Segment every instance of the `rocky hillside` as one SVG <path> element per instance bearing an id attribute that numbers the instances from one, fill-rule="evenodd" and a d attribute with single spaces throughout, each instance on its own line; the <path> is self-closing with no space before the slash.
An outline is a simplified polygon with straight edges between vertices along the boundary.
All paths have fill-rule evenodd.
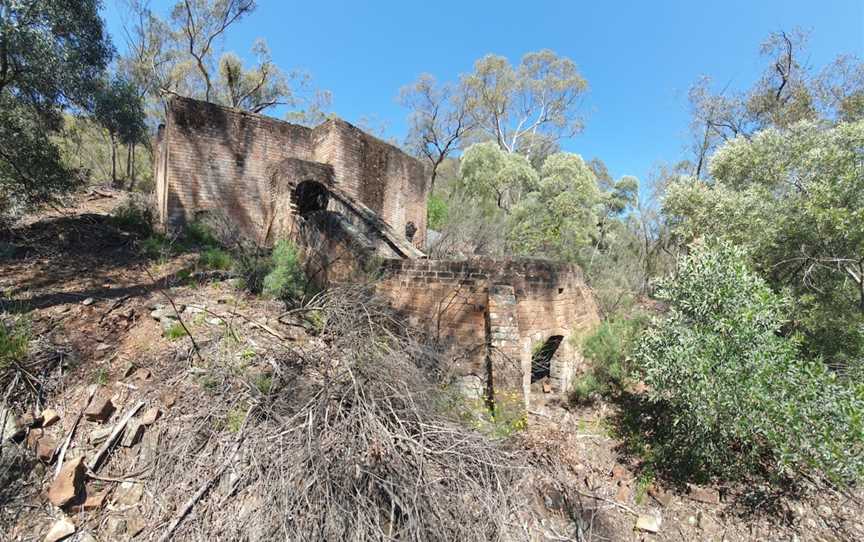
<path id="1" fill-rule="evenodd" d="M 645 472 L 628 454 L 616 428 L 627 417 L 620 407 L 598 402 L 588 407 L 571 407 L 565 398 L 539 392 L 527 422 L 486 419 L 445 388 L 449 364 L 425 338 L 407 327 L 361 286 L 320 293 L 302 306 L 287 311 L 282 303 L 245 293 L 230 275 L 207 269 L 194 249 L 151 257 L 142 248 L 142 240 L 108 217 L 126 194 L 104 190 L 90 192 L 73 212 L 47 214 L 21 222 L 0 237 L 0 299 L 7 352 L 17 343 L 19 356 L 0 357 L 0 430 L 0 539 L 38 541 L 340 539 L 563 540 L 864 540 L 861 495 L 803 486 L 776 491 L 756 484 L 716 487 L 678 485 Z"/>

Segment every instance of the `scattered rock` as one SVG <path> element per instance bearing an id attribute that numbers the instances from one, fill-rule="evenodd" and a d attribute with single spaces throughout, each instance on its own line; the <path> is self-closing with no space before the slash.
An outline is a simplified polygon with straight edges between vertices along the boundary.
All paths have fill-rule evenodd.
<path id="1" fill-rule="evenodd" d="M 44 436 L 39 439 L 36 445 L 36 455 L 39 460 L 45 463 L 49 463 L 52 461 L 57 445 L 56 441 L 52 438 L 48 436 Z"/>
<path id="2" fill-rule="evenodd" d="M 611 472 L 611 476 L 613 480 L 625 480 L 630 478 L 629 473 L 626 468 L 619 464 L 613 466 Z"/>
<path id="3" fill-rule="evenodd" d="M 547 381 L 544 381 L 542 387 L 543 393 L 547 394 L 552 392 L 552 388 L 551 384 Z"/>
<path id="4" fill-rule="evenodd" d="M 618 482 L 618 489 L 615 496 L 616 501 L 623 504 L 628 502 L 630 498 L 631 493 L 631 489 L 628 483 L 622 480 Z"/>
<path id="5" fill-rule="evenodd" d="M 126 521 L 127 529 L 127 536 L 131 538 L 136 536 L 141 533 L 144 529 L 146 525 L 145 519 L 138 514 L 132 514 L 129 518 L 128 516 Z"/>
<path id="6" fill-rule="evenodd" d="M 141 424 L 146 426 L 151 425 L 157 421 L 161 415 L 161 410 L 157 407 L 153 407 L 148 410 L 141 416 L 140 421 Z"/>
<path id="7" fill-rule="evenodd" d="M 655 533 L 659 532 L 662 521 L 662 517 L 651 515 L 643 514 L 638 516 L 636 524 L 636 529 L 648 532 Z"/>
<path id="8" fill-rule="evenodd" d="M 217 317 L 213 317 L 208 319 L 206 321 L 209 325 L 220 326 L 223 324 L 223 320 Z"/>
<path id="9" fill-rule="evenodd" d="M 671 493 L 665 491 L 660 488 L 655 484 L 652 484 L 647 488 L 647 493 L 656 501 L 664 507 L 668 507 L 672 503 L 673 497 Z"/>
<path id="10" fill-rule="evenodd" d="M 697 486 L 692 484 L 688 484 L 689 491 L 688 494 L 689 498 L 695 501 L 715 505 L 720 504 L 720 494 L 716 489 Z"/>
<path id="11" fill-rule="evenodd" d="M 40 429 L 31 429 L 27 434 L 25 441 L 25 446 L 29 449 L 35 451 L 38 444 L 39 439 L 43 438 L 44 431 Z"/>
<path id="12" fill-rule="evenodd" d="M 107 343 L 101 342 L 97 345 L 96 350 L 99 352 L 107 350 L 111 348 L 111 345 Z"/>
<path id="13" fill-rule="evenodd" d="M 106 440 L 111 434 L 113 430 L 113 426 L 108 426 L 95 429 L 91 432 L 88 439 L 91 444 L 96 445 L 100 444 Z"/>
<path id="14" fill-rule="evenodd" d="M 42 418 L 42 427 L 48 427 L 59 421 L 60 417 L 58 413 L 54 410 L 49 408 L 42 411 L 40 415 Z"/>
<path id="15" fill-rule="evenodd" d="M 91 305 L 95 302 L 94 298 L 90 297 L 89 297 L 82 301 L 82 305 L 86 306 L 90 306 Z"/>
<path id="16" fill-rule="evenodd" d="M 84 532 L 86 533 L 81 533 L 78 538 L 78 542 L 98 542 L 96 538 L 90 533 L 88 532 Z"/>
<path id="17" fill-rule="evenodd" d="M 57 542 L 74 534 L 76 530 L 75 526 L 69 519 L 63 518 L 53 524 L 44 539 L 44 542 Z"/>
<path id="18" fill-rule="evenodd" d="M 121 538 L 126 533 L 127 527 L 126 521 L 124 518 L 117 516 L 112 516 L 107 519 L 104 529 L 108 540 L 116 540 Z"/>
<path id="19" fill-rule="evenodd" d="M 146 380 L 150 379 L 151 375 L 151 370 L 144 368 L 138 368 L 132 373 L 131 378 L 134 380 Z"/>
<path id="20" fill-rule="evenodd" d="M 115 492 L 115 503 L 124 506 L 135 506 L 140 501 L 143 496 L 143 485 L 136 483 L 127 481 L 122 483 Z"/>
<path id="21" fill-rule="evenodd" d="M 177 398 L 176 393 L 168 391 L 165 391 L 160 394 L 159 398 L 162 404 L 167 408 L 171 408 L 176 402 Z"/>
<path id="22" fill-rule="evenodd" d="M 95 396 L 86 410 L 84 415 L 87 420 L 103 423 L 108 420 L 115 409 L 111 399 L 108 395 L 103 392 Z"/>
<path id="23" fill-rule="evenodd" d="M 132 447 L 140 440 L 144 432 L 145 426 L 140 420 L 132 419 L 127 424 L 121 444 L 125 447 Z"/>
<path id="24" fill-rule="evenodd" d="M 84 461 L 85 458 L 82 456 L 77 458 L 68 460 L 63 466 L 59 474 L 48 490 L 47 496 L 51 503 L 59 507 L 63 507 L 80 496 L 83 489 L 85 472 L 86 468 Z"/>
<path id="25" fill-rule="evenodd" d="M 25 431 L 19 428 L 15 422 L 15 417 L 11 410 L 0 407 L 0 440 L 4 443 L 8 440 L 20 441 L 20 439 L 24 437 Z"/>
<path id="26" fill-rule="evenodd" d="M 76 505 L 70 506 L 70 512 L 77 513 L 84 511 L 94 511 L 102 508 L 108 495 L 108 490 L 104 490 L 102 491 L 88 494 L 83 503 Z"/>
<path id="27" fill-rule="evenodd" d="M 137 368 L 137 366 L 133 363 L 132 362 L 128 362 L 124 367 L 123 371 L 122 372 L 122 378 L 126 378 L 130 376 Z"/>

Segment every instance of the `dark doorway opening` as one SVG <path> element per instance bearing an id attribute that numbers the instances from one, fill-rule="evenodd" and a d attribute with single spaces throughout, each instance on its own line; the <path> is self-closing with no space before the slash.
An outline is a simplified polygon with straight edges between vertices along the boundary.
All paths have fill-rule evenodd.
<path id="1" fill-rule="evenodd" d="M 531 372 L 531 384 L 550 376 L 550 369 L 551 361 L 560 345 L 563 340 L 563 336 L 551 336 L 537 349 L 532 353 Z"/>
<path id="2" fill-rule="evenodd" d="M 292 200 L 297 209 L 298 213 L 303 216 L 316 211 L 326 210 L 329 199 L 329 193 L 324 185 L 315 181 L 308 180 L 299 183 L 293 192 Z"/>

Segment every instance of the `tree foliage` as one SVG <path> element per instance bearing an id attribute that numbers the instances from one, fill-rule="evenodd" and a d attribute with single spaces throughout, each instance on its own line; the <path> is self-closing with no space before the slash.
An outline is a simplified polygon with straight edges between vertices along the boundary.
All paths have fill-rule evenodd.
<path id="1" fill-rule="evenodd" d="M 594 174 L 579 155 L 567 153 L 556 153 L 546 159 L 540 172 L 538 181 L 523 199 L 515 205 L 511 218 L 512 224 L 508 238 L 515 253 L 524 255 L 545 256 L 572 261 L 577 259 L 578 251 L 588 245 L 596 234 L 602 199 Z"/>
<path id="2" fill-rule="evenodd" d="M 711 78 L 703 77 L 690 90 L 692 118 L 694 164 L 692 174 L 700 178 L 708 174 L 708 160 L 715 150 L 724 143 L 740 136 L 750 136 L 761 130 L 769 128 L 785 129 L 799 122 L 820 120 L 831 123 L 858 120 L 864 113 L 864 65 L 857 57 L 842 55 L 818 73 L 808 67 L 802 60 L 806 55 L 808 34 L 798 29 L 789 32 L 775 32 L 770 34 L 760 47 L 760 54 L 768 60 L 763 74 L 750 88 L 740 91 L 725 89 L 718 93 L 713 91 Z"/>
<path id="3" fill-rule="evenodd" d="M 94 0 L 62 1 L 56 0 L 0 2 L 0 144 L 0 200 L 6 205 L 32 205 L 44 203 L 76 186 L 81 178 L 63 165 L 59 149 L 48 137 L 62 126 L 62 109 L 68 107 L 76 107 L 86 111 L 92 108 L 102 75 L 112 55 L 112 47 L 104 31 L 98 14 L 100 3 Z"/>
<path id="4" fill-rule="evenodd" d="M 773 292 L 764 281 L 748 269 L 745 252 L 727 243 L 694 246 L 691 255 L 680 262 L 677 277 L 662 283 L 657 296 L 669 303 L 669 315 L 646 332 L 635 356 L 650 389 L 650 399 L 666 412 L 665 434 L 653 444 L 651 460 L 681 474 L 734 477 L 755 473 L 775 473 L 792 476 L 812 471 L 836 482 L 852 482 L 864 478 L 864 386 L 859 382 L 848 385 L 819 361 L 800 356 L 797 340 L 780 334 L 787 312 L 787 300 Z"/>
<path id="5" fill-rule="evenodd" d="M 463 76 L 462 81 L 468 107 L 479 129 L 509 153 L 515 152 L 524 139 L 541 134 L 557 139 L 563 136 L 572 136 L 582 130 L 582 120 L 578 112 L 582 97 L 587 89 L 587 83 L 571 59 L 559 56 L 549 49 L 526 54 L 515 68 L 505 57 L 490 54 L 476 61 L 473 72 Z M 527 157 L 532 154 L 533 149 L 530 145 L 524 151 Z"/>
<path id="6" fill-rule="evenodd" d="M 719 235 L 744 248 L 755 266 L 778 289 L 788 289 L 793 296 L 798 317 L 794 325 L 808 336 L 807 346 L 812 352 L 824 354 L 831 363 L 841 365 L 864 358 L 864 226 L 864 122 L 859 121 L 826 128 L 813 122 L 800 122 L 786 130 L 766 129 L 751 138 L 737 138 L 719 149 L 711 161 L 712 183 L 687 178 L 670 186 L 664 201 L 664 209 L 671 220 L 675 231 L 685 242 L 707 235 Z"/>

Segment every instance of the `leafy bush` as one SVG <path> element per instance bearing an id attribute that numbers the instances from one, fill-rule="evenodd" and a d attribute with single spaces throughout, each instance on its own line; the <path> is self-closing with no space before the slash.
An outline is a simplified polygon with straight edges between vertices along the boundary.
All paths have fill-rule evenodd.
<path id="1" fill-rule="evenodd" d="M 145 197 L 130 196 L 124 203 L 116 208 L 110 217 L 110 221 L 115 227 L 128 232 L 137 234 L 143 237 L 147 237 L 153 233 L 155 221 L 155 214 L 150 202 Z"/>
<path id="2" fill-rule="evenodd" d="M 448 216 L 448 207 L 445 199 L 439 195 L 431 194 L 428 199 L 427 206 L 427 227 L 434 230 L 440 230 L 446 223 Z"/>
<path id="3" fill-rule="evenodd" d="M 308 282 L 302 267 L 298 251 L 294 243 L 287 240 L 281 240 L 276 243 L 272 253 L 272 269 L 263 280 L 263 292 L 267 295 L 288 301 L 301 299 L 307 291 Z"/>
<path id="4" fill-rule="evenodd" d="M 668 416 L 663 438 L 654 439 L 651 463 L 706 476 L 740 477 L 752 474 L 778 474 L 790 477 L 805 471 L 816 472 L 836 482 L 851 482 L 864 476 L 864 386 L 847 386 L 818 359 L 808 359 L 801 356 L 798 338 L 780 335 L 787 303 L 746 267 L 744 251 L 725 243 L 694 247 L 691 255 L 680 262 L 677 278 L 661 283 L 657 296 L 668 301 L 671 309 L 667 320 L 654 323 L 644 336 L 634 357 L 644 372 L 651 402 Z"/>
<path id="5" fill-rule="evenodd" d="M 202 247 L 211 247 L 215 248 L 221 246 L 215 235 L 213 227 L 205 220 L 196 220 L 187 224 L 185 229 L 186 239 L 193 244 Z"/>
<path id="6" fill-rule="evenodd" d="M 208 248 L 199 255 L 198 265 L 207 269 L 218 270 L 227 270 L 232 268 L 234 261 L 230 253 L 224 250 L 217 248 Z"/>
<path id="7" fill-rule="evenodd" d="M 633 372 L 631 357 L 640 333 L 648 323 L 645 316 L 637 315 L 632 318 L 604 321 L 593 332 L 582 341 L 582 354 L 589 363 L 588 370 L 576 379 L 571 390 L 571 401 L 578 403 L 586 402 L 596 395 L 605 395 L 624 387 Z"/>
<path id="8" fill-rule="evenodd" d="M 21 318 L 13 322 L 6 322 L 0 319 L 0 371 L 13 363 L 21 362 L 27 356 L 30 336 L 29 329 L 25 322 Z"/>

